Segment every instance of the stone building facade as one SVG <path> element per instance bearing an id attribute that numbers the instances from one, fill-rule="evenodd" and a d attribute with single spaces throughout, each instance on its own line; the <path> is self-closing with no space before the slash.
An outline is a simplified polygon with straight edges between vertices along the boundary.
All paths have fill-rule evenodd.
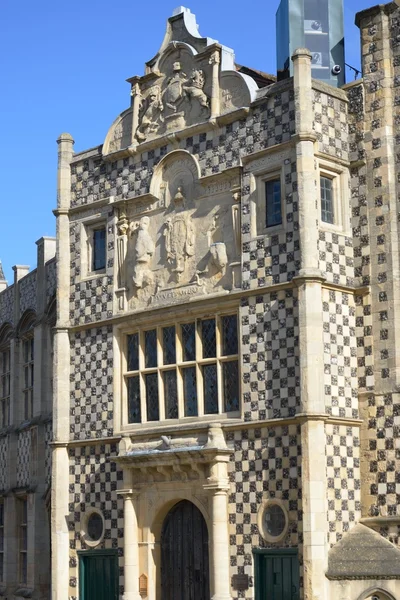
<path id="1" fill-rule="evenodd" d="M 329 599 L 391 599 L 400 598 L 399 351 L 400 304 L 398 234 L 399 139 L 399 7 L 388 3 L 357 14 L 362 44 L 363 78 L 339 90 L 311 78 L 311 53 L 301 48 L 293 54 L 293 78 L 278 82 L 272 77 L 235 65 L 233 51 L 199 34 L 193 13 L 181 7 L 171 16 L 159 53 L 146 63 L 144 77 L 131 77 L 131 106 L 116 119 L 101 146 L 74 154 L 72 136 L 63 133 L 58 140 L 57 273 L 51 256 L 52 240 L 39 242 L 38 270 L 28 274 L 18 266 L 14 285 L 0 292 L 0 351 L 8 344 L 15 362 L 29 323 L 34 327 L 35 377 L 32 418 L 22 424 L 15 415 L 0 435 L 4 511 L 20 498 L 29 498 L 26 595 L 47 597 L 36 582 L 47 580 L 29 566 L 36 552 L 50 551 L 42 534 L 35 538 L 34 518 L 46 525 L 45 509 L 51 505 L 51 597 L 55 600 L 124 599 L 128 600 Z M 4 563 L 13 565 L 4 577 L 4 593 L 10 594 L 23 550 L 15 551 L 15 524 L 6 516 Z M 17 390 L 23 390 L 14 362 L 9 406 L 17 406 Z M 54 352 L 53 372 L 48 362 Z"/>
<path id="2" fill-rule="evenodd" d="M 29 272 L 29 267 L 18 265 L 14 267 L 14 284 L 7 287 L 3 272 L 0 267 L 0 597 L 5 598 L 48 598 L 50 590 L 50 530 L 52 407 L 52 351 L 53 337 L 52 330 L 56 322 L 56 265 L 55 260 L 56 240 L 52 238 L 41 238 L 37 243 L 37 269 Z"/>

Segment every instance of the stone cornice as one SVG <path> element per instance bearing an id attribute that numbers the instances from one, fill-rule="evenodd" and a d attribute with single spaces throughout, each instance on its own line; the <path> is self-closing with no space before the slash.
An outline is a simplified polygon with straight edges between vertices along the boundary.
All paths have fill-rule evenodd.
<path id="1" fill-rule="evenodd" d="M 111 318 L 62 328 L 67 330 L 72 333 L 109 325 L 116 326 L 120 326 L 129 321 L 133 316 L 137 318 L 143 316 L 146 320 L 158 314 L 168 315 L 176 313 L 182 314 L 182 305 L 186 305 L 187 315 L 191 312 L 200 312 L 204 306 L 204 310 L 217 310 L 220 306 L 220 300 L 224 298 L 224 307 L 231 301 L 231 306 L 238 305 L 241 298 L 249 297 L 264 294 L 274 293 L 280 291 L 294 289 L 298 286 L 296 282 L 311 281 L 321 281 L 322 288 L 355 295 L 366 295 L 369 291 L 369 287 L 364 286 L 359 288 L 331 283 L 327 282 L 323 274 L 319 275 L 314 275 L 305 277 L 301 275 L 288 282 L 268 285 L 248 290 L 244 290 L 240 289 L 213 295 L 207 295 L 195 297 L 189 302 L 185 301 L 171 305 L 142 309 L 135 311 L 128 311 L 121 315 L 116 315 Z"/>

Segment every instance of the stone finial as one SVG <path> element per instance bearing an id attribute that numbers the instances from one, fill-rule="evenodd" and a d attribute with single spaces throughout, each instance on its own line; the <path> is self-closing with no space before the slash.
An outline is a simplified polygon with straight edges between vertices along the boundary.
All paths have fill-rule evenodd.
<path id="1" fill-rule="evenodd" d="M 5 278 L 4 272 L 1 261 L 0 262 L 0 292 L 7 288 L 7 282 Z"/>
<path id="2" fill-rule="evenodd" d="M 294 50 L 292 57 L 291 57 L 293 62 L 294 61 L 298 58 L 303 57 L 309 58 L 311 62 L 312 55 L 310 51 L 306 48 L 296 48 L 298 49 Z"/>

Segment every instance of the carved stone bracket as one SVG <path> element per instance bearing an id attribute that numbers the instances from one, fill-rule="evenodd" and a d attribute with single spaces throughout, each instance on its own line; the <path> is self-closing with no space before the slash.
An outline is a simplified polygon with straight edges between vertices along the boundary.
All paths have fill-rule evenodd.
<path id="1" fill-rule="evenodd" d="M 175 445 L 171 447 L 164 445 L 154 446 L 154 442 L 138 446 L 129 442 L 129 438 L 124 437 L 120 444 L 120 454 L 115 460 L 125 468 L 132 470 L 135 486 L 139 489 L 153 483 L 172 481 L 188 482 L 196 480 L 203 481 L 202 485 L 205 490 L 228 490 L 229 484 L 227 473 L 227 466 L 231 452 L 226 445 L 220 424 L 214 424 L 209 427 L 207 442 L 203 444 L 183 445 Z"/>

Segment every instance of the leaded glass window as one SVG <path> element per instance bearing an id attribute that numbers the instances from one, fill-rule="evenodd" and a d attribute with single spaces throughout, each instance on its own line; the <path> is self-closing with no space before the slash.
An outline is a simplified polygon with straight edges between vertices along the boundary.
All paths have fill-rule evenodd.
<path id="1" fill-rule="evenodd" d="M 18 514 L 19 536 L 19 581 L 22 585 L 27 583 L 27 559 L 28 541 L 27 537 L 28 533 L 27 527 L 28 523 L 28 504 L 26 498 L 20 498 L 18 501 Z"/>
<path id="2" fill-rule="evenodd" d="M 282 224 L 281 181 L 279 178 L 274 180 L 266 181 L 265 183 L 266 205 L 266 228 Z"/>
<path id="3" fill-rule="evenodd" d="M 22 387 L 24 402 L 24 418 L 27 419 L 32 418 L 33 414 L 33 397 L 34 375 L 34 339 L 32 335 L 23 340 L 22 345 L 23 360 Z"/>
<path id="4" fill-rule="evenodd" d="M 0 581 L 3 582 L 4 580 L 4 499 L 0 497 Z"/>
<path id="5" fill-rule="evenodd" d="M 105 269 L 106 263 L 106 231 L 105 227 L 93 230 L 92 255 L 92 270 L 97 271 Z"/>
<path id="6" fill-rule="evenodd" d="M 236 313 L 214 317 L 200 318 L 186 322 L 168 324 L 134 332 L 126 336 L 126 369 L 125 373 L 127 406 L 125 412 L 128 423 L 141 423 L 236 412 L 239 410 L 238 328 Z"/>
<path id="7" fill-rule="evenodd" d="M 333 183 L 331 178 L 323 176 L 321 176 L 320 179 L 321 208 L 321 220 L 326 223 L 333 224 L 334 222 L 334 216 L 333 193 Z"/>
<path id="8" fill-rule="evenodd" d="M 3 428 L 9 425 L 9 415 L 10 393 L 10 348 L 9 346 L 0 351 L 0 428 Z"/>

